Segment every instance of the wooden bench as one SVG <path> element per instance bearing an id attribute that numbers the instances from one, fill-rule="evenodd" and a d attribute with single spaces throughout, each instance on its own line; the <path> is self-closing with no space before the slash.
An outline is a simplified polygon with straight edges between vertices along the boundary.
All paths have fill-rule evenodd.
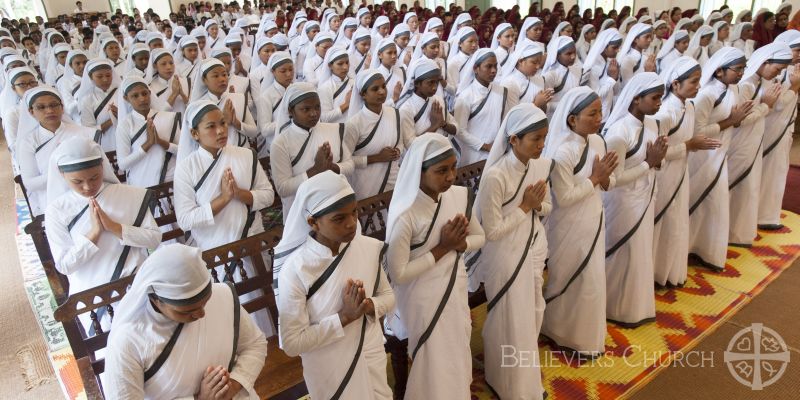
<path id="1" fill-rule="evenodd" d="M 108 332 L 104 332 L 97 321 L 96 310 L 108 306 L 108 314 L 113 317 L 113 304 L 119 301 L 125 294 L 134 277 L 130 276 L 113 282 L 73 295 L 54 312 L 55 318 L 63 323 L 69 341 L 79 366 L 88 398 L 101 398 L 102 389 L 98 377 L 104 370 L 104 359 L 96 356 L 97 352 L 106 347 Z M 274 327 L 277 332 L 277 307 L 272 286 L 271 257 L 273 248 L 279 240 L 283 228 L 277 228 L 242 240 L 204 251 L 202 256 L 215 282 L 234 279 L 234 270 L 243 271 L 243 260 L 249 258 L 256 273 L 254 277 L 243 273 L 240 280 L 233 282 L 240 296 L 252 293 L 258 293 L 257 297 L 242 302 L 242 306 L 250 313 L 266 308 L 273 317 Z M 266 362 L 255 384 L 255 388 L 261 398 L 280 399 L 296 399 L 307 393 L 303 380 L 300 357 L 289 357 L 279 348 L 277 335 L 268 339 L 269 347 Z M 88 313 L 97 334 L 90 337 L 78 321 L 78 316 Z M 213 268 L 223 266 L 225 273 L 221 276 Z M 269 254 L 269 263 L 261 256 L 265 252 Z"/>
<path id="2" fill-rule="evenodd" d="M 117 158 L 116 151 L 110 151 L 105 153 L 108 159 L 114 170 L 115 174 L 121 183 L 126 183 L 126 176 L 125 172 L 120 170 Z"/>
<path id="3" fill-rule="evenodd" d="M 173 182 L 166 182 L 147 188 L 154 192 L 154 203 L 151 210 L 158 226 L 161 227 L 172 225 L 172 229 L 166 231 L 162 231 L 162 242 L 183 237 L 184 233 L 177 225 L 177 220 L 174 205 L 174 197 Z"/>
<path id="4" fill-rule="evenodd" d="M 269 230 L 277 226 L 282 225 L 282 204 L 280 196 L 279 197 L 276 190 L 275 192 L 274 201 L 272 205 L 261 211 L 262 217 L 262 222 L 264 225 L 265 230 Z M 270 165 L 270 157 L 269 156 L 259 159 L 259 161 L 264 170 L 274 191 L 275 186 Z"/>
<path id="5" fill-rule="evenodd" d="M 250 257 L 257 276 L 251 277 L 244 273 L 241 280 L 234 283 L 240 295 L 258 290 L 264 290 L 260 296 L 243 303 L 243 307 L 251 313 L 261 309 L 268 309 L 276 324 L 278 312 L 272 288 L 272 262 L 273 249 L 280 239 L 283 226 L 279 225 L 260 234 L 203 252 L 203 257 L 215 281 L 231 280 L 237 269 L 243 273 L 242 260 Z M 87 393 L 101 393 L 97 376 L 104 370 L 104 360 L 95 358 L 94 353 L 106 346 L 107 332 L 98 329 L 99 335 L 87 337 L 85 330 L 76 322 L 78 315 L 88 313 L 96 318 L 95 310 L 115 303 L 122 297 L 132 278 L 128 277 L 69 297 L 55 312 L 56 319 L 63 322 L 87 389 Z M 302 365 L 299 357 L 288 357 L 278 346 L 278 337 L 268 338 L 269 343 L 268 358 L 255 386 L 261 398 L 296 399 L 307 393 L 302 374 Z M 381 240 L 385 240 L 386 230 L 386 216 L 391 198 L 392 191 L 358 201 L 359 217 L 363 234 Z M 387 334 L 386 351 L 390 354 L 394 376 L 394 398 L 403 398 L 408 377 L 408 342 Z M 458 169 L 456 184 L 477 190 L 484 163 L 484 161 Z M 470 293 L 469 304 L 472 309 L 487 301 L 482 286 L 478 292 Z M 162 188 L 151 188 L 168 200 L 171 195 L 171 183 L 165 183 Z M 259 160 L 269 171 L 269 158 Z M 223 266 L 222 277 L 213 268 Z M 269 265 L 261 255 L 266 252 L 269 256 Z M 280 211 L 280 200 L 276 198 L 277 207 Z"/>

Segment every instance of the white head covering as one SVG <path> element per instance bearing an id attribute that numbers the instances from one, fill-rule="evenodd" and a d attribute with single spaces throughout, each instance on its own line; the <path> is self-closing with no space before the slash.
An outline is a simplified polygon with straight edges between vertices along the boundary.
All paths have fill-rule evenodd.
<path id="1" fill-rule="evenodd" d="M 331 30 L 330 21 L 334 18 L 339 18 L 334 9 L 327 9 L 323 14 L 321 25 L 321 32 L 319 33 L 325 32 L 329 32 L 336 33 Z"/>
<path id="2" fill-rule="evenodd" d="M 709 42 L 709 45 L 716 40 L 716 31 L 711 27 L 707 25 L 701 25 L 698 29 L 690 41 L 689 46 L 687 50 L 688 55 L 694 56 L 694 53 L 700 49 L 700 45 L 701 39 L 705 36 L 711 35 L 712 37 L 711 42 Z"/>
<path id="3" fill-rule="evenodd" d="M 688 32 L 687 25 L 688 25 L 692 23 L 691 19 L 687 18 L 681 18 L 676 24 L 673 31 L 683 30 L 687 30 Z"/>
<path id="4" fill-rule="evenodd" d="M 320 24 L 316 21 L 311 20 L 307 22 L 304 27 L 299 36 L 297 43 L 298 48 L 310 42 L 309 38 L 308 33 L 315 28 L 320 29 Z"/>
<path id="5" fill-rule="evenodd" d="M 692 22 L 693 23 L 699 22 L 702 23 L 704 22 L 704 19 L 700 13 L 696 13 L 698 14 L 694 14 L 690 19 Z"/>
<path id="6" fill-rule="evenodd" d="M 70 50 L 67 55 L 65 62 L 65 70 L 63 79 L 69 80 L 75 77 L 75 73 L 73 69 L 70 64 L 73 59 L 78 56 L 82 56 L 87 57 L 88 62 L 88 55 L 82 50 Z"/>
<path id="7" fill-rule="evenodd" d="M 752 22 L 740 22 L 742 23 L 737 23 L 731 33 L 729 38 L 731 43 L 741 38 L 741 35 L 744 30 L 748 28 L 752 29 L 754 27 L 753 26 Z"/>
<path id="8" fill-rule="evenodd" d="M 278 51 L 282 51 L 287 49 L 289 45 L 289 41 L 288 37 L 284 34 L 282 33 L 278 33 L 272 37 L 274 43 Z"/>
<path id="9" fill-rule="evenodd" d="M 626 36 L 629 32 L 631 32 L 633 27 L 637 22 L 636 18 L 632 17 L 633 16 L 628 16 L 623 20 L 618 29 L 619 30 L 621 34 Z M 630 24 L 635 24 L 633 25 Z"/>
<path id="10" fill-rule="evenodd" d="M 289 29 L 287 32 L 287 36 L 291 39 L 298 36 L 297 29 L 300 24 L 303 23 L 307 22 L 307 18 L 305 17 L 298 17 L 296 15 L 294 19 L 293 19 Z"/>
<path id="11" fill-rule="evenodd" d="M 615 20 L 611 18 L 606 18 L 601 24 L 601 28 L 600 30 L 601 32 L 608 29 L 612 28 L 616 29 L 616 22 Z"/>
<path id="12" fill-rule="evenodd" d="M 509 30 L 513 30 L 512 24 L 508 23 L 500 23 L 495 29 L 493 34 L 490 49 L 497 49 L 499 46 L 499 37 L 504 33 Z"/>
<path id="13" fill-rule="evenodd" d="M 543 74 L 544 73 L 555 67 L 558 62 L 557 58 L 559 54 L 571 48 L 575 48 L 574 42 L 572 38 L 567 36 L 559 36 L 552 42 L 548 46 L 548 51 L 547 58 L 542 69 Z"/>
<path id="14" fill-rule="evenodd" d="M 111 68 L 112 80 L 108 90 L 119 87 L 120 82 L 120 78 L 117 74 L 112 62 L 107 59 L 103 59 L 95 58 L 88 61 L 85 66 L 81 81 L 80 88 L 75 94 L 75 99 L 83 99 L 92 93 L 96 86 L 90 75 L 98 69 L 105 67 Z"/>
<path id="15" fill-rule="evenodd" d="M 471 27 L 462 27 L 458 31 L 449 41 L 452 47 L 448 55 L 448 61 L 452 60 L 460 51 L 460 44 L 469 37 L 473 35 L 477 36 L 476 31 Z"/>
<path id="16" fill-rule="evenodd" d="M 483 62 L 493 57 L 496 59 L 496 54 L 493 49 L 485 48 L 479 48 L 465 64 L 459 76 L 459 83 L 457 89 L 457 95 L 469 87 L 475 78 L 474 69 L 476 65 L 479 65 Z"/>
<path id="17" fill-rule="evenodd" d="M 550 129 L 546 138 L 545 147 L 543 152 L 543 156 L 552 159 L 556 152 L 572 131 L 566 122 L 569 116 L 578 114 L 596 100 L 600 98 L 592 89 L 587 86 L 578 86 L 567 91 L 563 98 L 559 102 L 552 118 L 549 122 Z"/>
<path id="18" fill-rule="evenodd" d="M 652 26 L 646 24 L 636 23 L 630 30 L 627 34 L 618 54 L 617 58 L 620 63 L 628 53 L 632 47 L 635 39 L 644 34 L 651 33 L 653 30 Z"/>
<path id="19" fill-rule="evenodd" d="M 721 17 L 722 18 L 723 18 L 728 15 L 732 15 L 733 13 L 733 11 L 729 8 L 727 8 L 720 11 Z"/>
<path id="20" fill-rule="evenodd" d="M 276 125 L 276 130 L 279 134 L 290 121 L 289 108 L 306 99 L 312 97 L 318 97 L 318 93 L 316 86 L 310 84 L 305 82 L 297 82 L 290 85 L 287 89 L 276 111 L 273 115 Z"/>
<path id="21" fill-rule="evenodd" d="M 433 17 L 429 19 L 428 19 L 423 33 L 433 32 L 433 29 L 439 27 L 443 27 L 444 25 L 441 19 L 437 17 Z"/>
<path id="22" fill-rule="evenodd" d="M 579 47 L 579 48 L 590 42 L 587 42 L 585 36 L 588 32 L 595 30 L 594 26 L 591 24 L 585 24 L 582 28 L 575 46 Z"/>
<path id="23" fill-rule="evenodd" d="M 591 70 L 592 67 L 600 63 L 605 63 L 602 54 L 609 45 L 613 43 L 618 43 L 621 45 L 623 39 L 620 33 L 614 27 L 600 32 L 591 47 L 583 63 L 584 72 Z"/>
<path id="24" fill-rule="evenodd" d="M 134 43 L 129 49 L 127 58 L 126 59 L 125 73 L 128 74 L 132 72 L 135 67 L 134 55 L 141 53 L 147 53 L 149 58 L 150 49 L 146 44 L 142 43 Z"/>
<path id="25" fill-rule="evenodd" d="M 790 48 L 795 48 L 800 47 L 800 31 L 793 29 L 789 29 L 791 30 L 787 30 L 780 34 L 775 38 L 775 42 L 781 42 L 786 44 L 790 46 Z"/>
<path id="26" fill-rule="evenodd" d="M 416 45 L 411 59 L 409 65 L 410 66 L 415 62 L 420 59 L 424 57 L 423 49 L 428 45 L 433 42 L 440 42 L 440 39 L 436 33 L 432 32 L 428 32 L 422 34 Z M 385 42 L 381 41 L 381 45 Z M 372 63 L 375 65 L 375 62 Z M 394 44 L 394 42 L 391 43 Z"/>
<path id="27" fill-rule="evenodd" d="M 368 9 L 365 7 L 358 9 L 357 14 L 356 12 L 356 17 L 360 25 L 360 21 L 363 16 L 370 13 L 369 9 Z"/>
<path id="28" fill-rule="evenodd" d="M 659 19 L 652 24 L 653 26 L 654 31 L 660 27 L 660 26 L 665 25 L 666 27 L 666 21 L 662 20 Z"/>
<path id="29" fill-rule="evenodd" d="M 193 78 L 193 84 L 190 95 L 190 103 L 204 96 L 208 93 L 208 86 L 203 82 L 203 78 L 213 67 L 220 66 L 225 69 L 224 63 L 216 58 L 211 57 L 202 61 L 197 69 Z"/>
<path id="30" fill-rule="evenodd" d="M 163 34 L 159 32 L 149 32 L 147 35 L 145 43 L 149 46 L 153 41 L 160 40 L 162 41 L 162 44 L 167 45 L 164 43 L 165 39 Z"/>
<path id="31" fill-rule="evenodd" d="M 280 254 L 280 257 L 276 257 L 276 268 L 279 268 L 290 254 L 307 240 L 311 231 L 307 219 L 312 216 L 319 217 L 337 210 L 347 203 L 355 200 L 355 193 L 344 175 L 328 170 L 311 177 L 300 184 L 284 225 L 282 238 L 275 248 L 275 254 Z"/>
<path id="32" fill-rule="evenodd" d="M 715 11 L 711 13 L 710 13 L 707 19 L 708 19 L 709 22 L 714 20 L 718 20 L 722 19 L 722 15 L 720 12 L 716 11 Z"/>
<path id="33" fill-rule="evenodd" d="M 387 238 L 391 235 L 394 224 L 402 214 L 412 206 L 420 189 L 420 182 L 422 170 L 456 154 L 449 140 L 441 134 L 430 132 L 417 137 L 408 148 L 401 163 L 389 208 L 387 220 Z"/>
<path id="34" fill-rule="evenodd" d="M 740 50 L 734 47 L 724 47 L 717 51 L 706 63 L 703 67 L 703 71 L 700 83 L 701 87 L 710 83 L 714 77 L 716 71 L 721 68 L 738 64 L 745 64 L 746 61 L 744 53 Z"/>
<path id="35" fill-rule="evenodd" d="M 561 21 L 556 27 L 553 32 L 549 44 L 548 42 L 548 47 L 554 40 L 554 39 L 560 36 L 563 29 L 564 29 L 568 26 L 572 26 L 571 25 L 570 23 L 566 21 Z"/>
<path id="36" fill-rule="evenodd" d="M 185 58 L 182 50 L 193 45 L 199 49 L 199 44 L 196 38 L 188 35 L 181 38 L 177 47 L 174 53 L 174 62 L 176 66 L 182 63 Z M 194 62 L 196 63 L 200 58 L 199 54 Z"/>
<path id="37" fill-rule="evenodd" d="M 106 157 L 100 145 L 85 136 L 76 135 L 65 140 L 59 144 L 52 154 L 48 165 L 47 200 L 48 204 L 63 194 L 71 190 L 66 181 L 62 178 L 61 173 L 79 171 L 103 164 L 103 182 L 115 184 L 120 183 L 112 167 Z"/>
<path id="38" fill-rule="evenodd" d="M 672 89 L 672 82 L 676 80 L 681 81 L 686 79 L 695 71 L 701 71 L 701 68 L 699 64 L 693 57 L 683 56 L 678 58 L 671 63 L 659 74 L 664 83 L 665 93 L 664 98 L 666 98 L 670 93 Z"/>
<path id="39" fill-rule="evenodd" d="M 328 50 L 321 66 L 318 71 L 317 76 L 319 84 L 324 84 L 333 75 L 329 65 L 341 58 L 348 58 L 348 53 L 346 48 L 336 45 L 328 49 Z"/>
<path id="40" fill-rule="evenodd" d="M 42 95 L 53 95 L 63 103 L 63 100 L 58 91 L 53 87 L 45 85 L 40 85 L 26 91 L 22 99 L 21 99 L 24 105 L 20 110 L 19 123 L 17 133 L 18 137 L 21 137 L 39 126 L 39 121 L 33 116 L 29 110 L 35 100 Z M 71 122 L 71 120 L 65 111 L 62 115 L 62 121 Z"/>
<path id="41" fill-rule="evenodd" d="M 112 327 L 136 322 L 145 316 L 150 294 L 154 294 L 164 303 L 176 305 L 188 305 L 195 304 L 211 294 L 212 282 L 211 276 L 202 257 L 202 252 L 199 248 L 178 244 L 169 244 L 162 246 L 150 255 L 138 270 L 131 286 L 116 308 Z M 113 328 L 109 336 L 109 342 L 113 342 L 115 336 L 128 334 L 124 329 Z"/>
<path id="42" fill-rule="evenodd" d="M 151 51 L 146 72 L 144 77 L 146 81 L 150 82 L 154 79 L 157 74 L 156 64 L 159 59 L 165 56 L 169 56 L 172 57 L 172 53 L 168 49 L 164 48 L 156 48 Z M 173 72 L 174 75 L 177 72 Z"/>
<path id="43" fill-rule="evenodd" d="M 527 17 L 524 21 L 522 26 L 519 32 L 519 35 L 517 39 L 516 48 L 520 48 L 523 44 L 525 40 L 530 40 L 527 37 L 527 31 L 531 28 L 537 25 L 544 24 L 539 18 L 535 17 Z"/>
<path id="44" fill-rule="evenodd" d="M 448 42 L 452 42 L 455 37 L 457 33 L 462 28 L 459 26 L 465 23 L 471 21 L 472 18 L 470 14 L 466 12 L 463 12 L 457 16 L 451 28 L 448 38 Z"/>
<path id="45" fill-rule="evenodd" d="M 674 48 L 676 42 L 683 40 L 689 37 L 688 31 L 684 30 L 679 30 L 674 32 L 670 37 L 663 45 L 657 55 L 657 59 L 661 59 L 671 52 Z"/>
<path id="46" fill-rule="evenodd" d="M 789 46 L 782 42 L 773 42 L 755 50 L 747 62 L 741 81 L 745 81 L 752 77 L 763 64 L 767 62 L 789 65 L 792 60 L 792 51 Z"/>
<path id="47" fill-rule="evenodd" d="M 134 43 L 144 43 L 146 39 L 147 35 L 149 31 L 145 30 L 140 30 L 135 34 L 134 39 Z"/>
<path id="48" fill-rule="evenodd" d="M 352 36 L 351 45 L 348 49 L 348 54 L 353 56 L 357 55 L 361 56 L 356 47 L 355 44 L 362 41 L 368 41 L 371 45 L 372 36 L 370 30 L 366 28 L 359 26 L 353 34 Z M 366 54 L 362 55 L 365 57 L 371 51 L 368 49 Z M 351 66 L 352 70 L 357 66 Z"/>
<path id="49" fill-rule="evenodd" d="M 250 68 L 250 71 L 255 71 L 259 66 L 263 65 L 260 57 L 258 53 L 263 47 L 270 44 L 274 44 L 273 38 L 262 36 L 256 41 L 256 44 L 254 48 L 254 52 Z M 305 30 L 303 34 L 305 36 Z"/>
<path id="50" fill-rule="evenodd" d="M 314 38 L 311 45 L 308 47 L 306 55 L 305 62 L 309 62 L 313 56 L 316 52 L 316 47 L 322 43 L 328 41 L 333 42 L 334 38 L 332 34 L 328 32 L 319 32 Z"/>
<path id="51" fill-rule="evenodd" d="M 335 45 L 340 45 L 345 47 L 349 46 L 352 38 L 347 38 L 345 34 L 345 30 L 349 28 L 357 28 L 358 22 L 355 18 L 349 17 L 344 19 L 340 26 L 336 36 Z"/>
<path id="52" fill-rule="evenodd" d="M 129 115 L 134 112 L 132 105 L 125 99 L 125 95 L 135 86 L 139 84 L 143 85 L 150 90 L 148 83 L 145 79 L 133 75 L 127 77 L 122 81 L 116 94 L 118 110 L 118 121 L 124 121 L 127 117 Z M 161 100 L 151 91 L 150 102 L 150 108 L 155 111 L 164 111 L 168 110 L 169 106 L 167 103 Z"/>
<path id="53" fill-rule="evenodd" d="M 294 62 L 289 52 L 283 51 L 278 51 L 271 55 L 268 61 L 267 67 L 262 79 L 262 87 L 269 85 L 274 81 L 274 76 L 273 71 L 280 66 L 288 63 L 293 64 Z"/>
<path id="54" fill-rule="evenodd" d="M 629 108 L 634 98 L 643 96 L 658 91 L 664 91 L 664 83 L 656 73 L 652 72 L 641 72 L 633 76 L 626 84 L 614 104 L 614 106 L 604 126 L 603 133 L 605 137 L 610 134 L 608 129 L 617 121 L 629 114 Z"/>
<path id="55" fill-rule="evenodd" d="M 414 90 L 414 85 L 415 81 L 424 80 L 437 76 L 442 77 L 442 72 L 437 63 L 430 59 L 423 57 L 412 64 L 402 90 L 400 99 L 398 101 L 397 107 L 399 108 L 406 99 L 411 96 Z"/>
<path id="56" fill-rule="evenodd" d="M 59 74 L 60 67 L 64 68 L 66 66 L 61 66 L 58 62 L 56 58 L 57 54 L 69 52 L 71 49 L 71 47 L 65 43 L 59 43 L 52 47 L 51 51 L 52 55 L 52 60 L 48 63 L 47 68 L 45 75 L 45 79 L 47 83 L 51 85 L 55 85 Z M 12 50 L 15 55 L 16 51 Z"/>
<path id="57" fill-rule="evenodd" d="M 365 91 L 372 83 L 379 79 L 383 79 L 383 76 L 378 69 L 364 69 L 357 74 L 355 80 L 354 92 L 351 96 L 347 115 L 347 119 L 352 118 L 361 111 L 364 106 L 364 102 L 361 93 Z"/>
<path id="58" fill-rule="evenodd" d="M 510 110 L 506 115 L 495 138 L 492 147 L 485 164 L 484 169 L 488 171 L 490 167 L 496 163 L 509 151 L 510 147 L 509 141 L 510 137 L 535 131 L 548 126 L 546 115 L 543 111 L 531 103 L 521 103 Z"/>
<path id="59" fill-rule="evenodd" d="M 507 62 L 502 68 L 500 75 L 503 77 L 508 76 L 513 72 L 516 67 L 518 62 L 534 56 L 543 54 L 545 50 L 544 46 L 539 42 L 533 42 L 529 41 L 523 48 L 515 50 L 510 56 Z"/>
<path id="60" fill-rule="evenodd" d="M 645 15 L 647 14 L 643 15 L 638 19 L 639 24 L 640 23 L 650 24 L 653 25 L 653 18 L 649 15 Z"/>
<path id="61" fill-rule="evenodd" d="M 180 162 L 197 150 L 200 146 L 198 141 L 191 136 L 191 128 L 196 128 L 203 116 L 213 110 L 220 110 L 216 104 L 208 100 L 194 100 L 189 103 L 185 111 L 181 127 L 181 135 L 178 144 L 177 162 Z"/>
<path id="62" fill-rule="evenodd" d="M 377 38 L 380 34 L 378 30 L 378 28 L 384 25 L 390 24 L 390 21 L 387 16 L 378 16 L 374 23 L 372 28 L 371 31 L 372 36 Z"/>
<path id="63" fill-rule="evenodd" d="M 18 105 L 21 99 L 14 89 L 14 82 L 19 77 L 26 74 L 36 77 L 36 73 L 27 66 L 25 67 L 21 67 L 13 68 L 8 71 L 5 85 L 0 93 L 0 109 L 3 112 L 10 110 Z"/>

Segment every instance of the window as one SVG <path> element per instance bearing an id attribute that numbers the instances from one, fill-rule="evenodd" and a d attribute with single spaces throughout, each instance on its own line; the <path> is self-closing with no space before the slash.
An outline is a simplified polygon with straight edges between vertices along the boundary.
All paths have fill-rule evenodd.
<path id="1" fill-rule="evenodd" d="M 718 10 L 723 5 L 727 4 L 729 8 L 733 11 L 734 19 L 742 10 L 750 10 L 755 12 L 762 8 L 770 9 L 774 12 L 781 3 L 781 0 L 701 0 L 701 15 L 706 17 L 714 11 L 712 10 Z"/>
<path id="2" fill-rule="evenodd" d="M 11 18 L 30 18 L 33 22 L 37 16 L 42 16 L 46 15 L 44 7 L 41 0 L 36 0 L 32 1 L 26 0 L 0 0 L 0 7 L 2 7 L 4 16 L 6 15 Z"/>
<path id="3" fill-rule="evenodd" d="M 601 7 L 606 14 L 613 9 L 619 11 L 625 6 L 629 6 L 633 9 L 634 7 L 634 0 L 579 0 L 578 2 L 581 12 L 587 9 L 593 10 L 597 7 Z M 636 10 L 632 10 L 632 13 L 635 17 Z"/>

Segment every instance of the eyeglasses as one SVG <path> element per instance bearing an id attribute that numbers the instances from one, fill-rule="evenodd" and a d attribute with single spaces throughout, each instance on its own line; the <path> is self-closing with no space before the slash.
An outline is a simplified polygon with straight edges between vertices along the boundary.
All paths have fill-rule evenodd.
<path id="1" fill-rule="evenodd" d="M 38 82 L 34 80 L 35 81 L 21 82 L 14 83 L 14 87 L 15 86 L 22 89 L 31 88 L 38 86 Z"/>
<path id="2" fill-rule="evenodd" d="M 52 110 L 58 110 L 62 107 L 62 103 L 61 103 L 53 102 L 55 103 L 45 104 L 38 104 L 34 106 L 33 105 L 33 109 L 37 111 L 42 112 L 49 109 Z"/>
<path id="3" fill-rule="evenodd" d="M 740 66 L 736 67 L 727 67 L 723 69 L 725 69 L 730 70 L 736 73 L 743 73 L 745 66 Z"/>

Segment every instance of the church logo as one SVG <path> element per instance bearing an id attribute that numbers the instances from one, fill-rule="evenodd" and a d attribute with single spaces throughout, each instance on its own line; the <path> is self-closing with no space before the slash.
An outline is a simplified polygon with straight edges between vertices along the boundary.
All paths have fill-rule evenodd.
<path id="1" fill-rule="evenodd" d="M 784 373 L 790 360 L 790 353 L 784 340 L 778 333 L 760 323 L 754 323 L 749 327 L 743 328 L 731 339 L 724 354 L 724 360 L 732 376 L 742 384 L 749 387 L 753 390 L 760 390 L 776 382 Z"/>

